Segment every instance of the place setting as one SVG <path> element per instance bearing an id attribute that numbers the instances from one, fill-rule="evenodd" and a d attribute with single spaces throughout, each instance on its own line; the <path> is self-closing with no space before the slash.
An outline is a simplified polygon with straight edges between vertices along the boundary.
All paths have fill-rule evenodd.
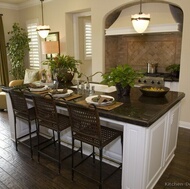
<path id="1" fill-rule="evenodd" d="M 114 97 L 107 95 L 92 95 L 94 96 L 89 96 L 85 98 L 86 99 L 78 102 L 77 103 L 85 105 L 92 104 L 94 104 L 97 108 L 107 110 L 111 110 L 117 107 L 118 107 L 124 103 L 118 102 L 116 102 Z"/>
<path id="2" fill-rule="evenodd" d="M 46 85 L 45 86 L 43 85 L 38 85 L 30 83 L 29 85 L 28 83 L 28 87 L 29 91 L 33 93 L 40 94 L 48 93 L 50 89 L 50 87 Z"/>
<path id="3" fill-rule="evenodd" d="M 58 99 L 63 99 L 67 101 L 72 100 L 76 98 L 82 97 L 81 96 L 80 94 L 75 94 L 73 90 L 65 88 L 63 89 L 53 89 L 49 91 L 49 94 L 51 94 L 53 98 Z"/>

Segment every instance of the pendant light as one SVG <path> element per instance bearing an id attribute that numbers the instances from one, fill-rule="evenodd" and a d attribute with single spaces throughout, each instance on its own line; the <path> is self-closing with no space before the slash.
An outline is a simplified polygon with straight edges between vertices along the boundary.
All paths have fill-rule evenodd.
<path id="1" fill-rule="evenodd" d="M 142 0 L 140 0 L 140 10 L 139 14 L 132 15 L 131 18 L 132 23 L 134 28 L 136 31 L 136 32 L 141 33 L 143 33 L 147 28 L 149 24 L 150 20 L 150 14 L 146 14 L 142 13 Z"/>
<path id="2" fill-rule="evenodd" d="M 42 25 L 37 26 L 37 30 L 39 35 L 40 35 L 41 38 L 46 38 L 48 36 L 50 29 L 49 25 L 44 25 L 44 21 L 43 8 L 43 1 L 45 0 L 39 0 L 41 1 L 41 5 L 42 19 Z"/>

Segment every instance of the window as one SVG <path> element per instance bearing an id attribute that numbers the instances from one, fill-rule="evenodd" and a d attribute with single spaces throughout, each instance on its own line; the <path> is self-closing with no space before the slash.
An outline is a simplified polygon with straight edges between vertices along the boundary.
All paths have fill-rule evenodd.
<path id="1" fill-rule="evenodd" d="M 28 36 L 31 40 L 29 44 L 30 49 L 29 54 L 29 67 L 32 69 L 39 69 L 40 67 L 40 59 L 41 59 L 40 55 L 39 51 L 40 53 L 40 42 L 38 34 L 36 30 L 37 24 L 37 22 L 33 22 L 35 21 L 28 23 L 27 24 L 27 28 Z"/>
<path id="2" fill-rule="evenodd" d="M 87 59 L 92 57 L 92 35 L 91 26 L 91 22 L 87 21 L 86 20 L 84 25 L 85 29 L 84 31 L 85 33 L 85 39 L 84 37 L 85 41 L 85 58 L 87 58 Z"/>

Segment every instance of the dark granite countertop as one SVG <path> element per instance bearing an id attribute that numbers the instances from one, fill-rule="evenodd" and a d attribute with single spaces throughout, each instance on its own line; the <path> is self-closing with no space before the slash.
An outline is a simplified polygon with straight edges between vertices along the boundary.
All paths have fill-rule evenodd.
<path id="1" fill-rule="evenodd" d="M 181 92 L 176 92 L 170 91 L 164 96 L 166 97 L 149 97 L 143 96 L 139 88 L 133 88 L 132 87 L 130 96 L 118 96 L 116 92 L 112 93 L 97 93 L 100 94 L 104 94 L 109 95 L 114 97 L 116 101 L 122 102 L 124 103 L 120 106 L 112 110 L 103 110 L 99 109 L 99 112 L 100 116 L 114 120 L 125 122 L 145 127 L 149 127 L 151 125 L 163 115 L 168 111 L 181 100 L 185 97 L 185 94 Z M 74 100 L 77 101 L 85 99 L 85 95 L 82 97 Z M 58 106 L 65 106 L 65 104 L 61 103 L 57 103 Z M 7 92 L 10 88 L 4 88 L 3 90 Z"/>
<path id="2" fill-rule="evenodd" d="M 139 88 L 133 88 L 132 87 L 130 96 L 118 96 L 116 92 L 112 93 L 103 93 L 114 97 L 116 101 L 123 102 L 123 105 L 120 106 L 112 110 L 103 110 L 99 109 L 99 112 L 100 116 L 114 120 L 125 122 L 145 127 L 149 127 L 151 125 L 163 115 L 168 111 L 176 104 L 185 97 L 185 94 L 180 92 L 174 92 L 170 91 L 163 97 L 155 98 L 157 97 L 149 97 L 143 96 Z M 75 99 L 75 101 L 79 101 L 86 98 L 85 97 L 84 95 L 82 98 Z M 102 93 L 97 93 L 100 94 L 104 94 Z M 60 106 L 62 106 L 61 103 Z"/>

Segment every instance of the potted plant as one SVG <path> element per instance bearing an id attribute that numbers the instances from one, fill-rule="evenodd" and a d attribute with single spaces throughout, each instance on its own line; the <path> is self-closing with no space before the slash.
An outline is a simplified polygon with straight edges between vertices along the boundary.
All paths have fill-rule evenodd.
<path id="1" fill-rule="evenodd" d="M 172 64 L 166 67 L 166 71 L 169 71 L 170 72 L 172 76 L 179 78 L 180 66 L 180 64 Z"/>
<path id="2" fill-rule="evenodd" d="M 13 30 L 7 33 L 11 36 L 8 42 L 8 56 L 10 57 L 11 69 L 9 73 L 15 78 L 13 79 L 23 79 L 25 71 L 24 60 L 26 53 L 30 50 L 29 47 L 30 38 L 28 38 L 28 35 L 25 29 L 21 28 L 18 23 L 14 23 L 12 27 Z"/>
<path id="3" fill-rule="evenodd" d="M 118 94 L 121 95 L 129 95 L 131 87 L 134 87 L 135 83 L 135 80 L 140 77 L 142 77 L 142 75 L 141 73 L 136 71 L 131 67 L 127 64 L 123 65 L 120 65 L 114 68 L 112 68 L 110 72 L 103 74 L 103 81 L 100 83 L 106 84 L 109 86 L 116 86 Z"/>
<path id="4" fill-rule="evenodd" d="M 51 59 L 47 60 L 44 62 L 43 63 L 44 65 L 48 65 L 50 68 L 52 72 L 55 76 L 59 82 L 68 83 L 66 82 L 71 82 L 74 76 L 74 74 L 78 74 L 78 78 L 80 75 L 80 74 L 77 68 L 77 65 L 82 63 L 81 62 L 80 60 L 77 60 L 73 57 L 69 55 L 59 55 Z"/>

